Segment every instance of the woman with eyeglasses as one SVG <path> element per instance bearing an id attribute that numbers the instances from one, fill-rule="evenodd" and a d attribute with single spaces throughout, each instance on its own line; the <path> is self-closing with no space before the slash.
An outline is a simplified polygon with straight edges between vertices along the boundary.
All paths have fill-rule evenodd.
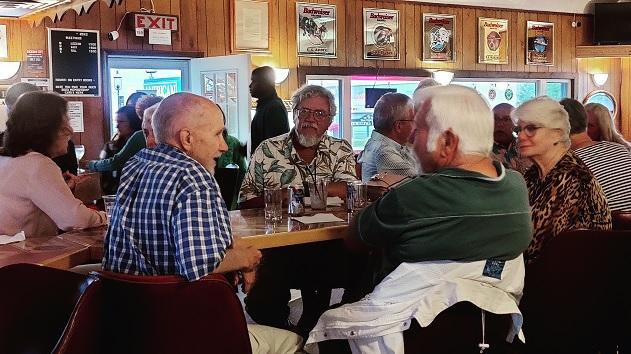
<path id="1" fill-rule="evenodd" d="M 18 100 L 9 117 L 2 147 L 0 149 L 0 216 L 0 235 L 14 235 L 24 230 L 26 237 L 41 236 L 53 236 L 57 234 L 58 229 L 65 230 L 98 226 L 106 223 L 105 213 L 89 209 L 79 200 L 74 197 L 59 168 L 51 159 L 67 153 L 67 144 L 73 132 L 68 120 L 67 111 L 67 101 L 59 95 L 40 91 L 24 93 Z"/>
<path id="2" fill-rule="evenodd" d="M 514 133 L 517 138 L 521 155 L 530 159 L 535 163 L 524 175 L 529 192 L 529 199 L 532 209 L 532 219 L 535 232 L 532 242 L 524 254 L 526 260 L 529 264 L 534 261 L 548 241 L 563 231 L 582 228 L 604 230 L 612 229 L 611 214 L 601 187 L 586 166 L 570 149 L 570 125 L 568 115 L 562 105 L 548 97 L 538 97 L 524 103 L 511 114 L 517 123 Z"/>

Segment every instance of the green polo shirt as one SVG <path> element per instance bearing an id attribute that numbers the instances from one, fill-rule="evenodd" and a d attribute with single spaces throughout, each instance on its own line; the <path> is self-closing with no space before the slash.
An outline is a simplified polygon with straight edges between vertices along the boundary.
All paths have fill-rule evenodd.
<path id="1" fill-rule="evenodd" d="M 432 174 L 424 174 L 390 191 L 382 198 L 360 212 L 357 218 L 359 236 L 366 244 L 383 249 L 381 264 L 375 274 L 375 281 L 379 282 L 401 263 L 439 260 L 476 261 L 487 259 L 509 260 L 515 258 L 529 246 L 533 232 L 528 195 L 525 182 L 520 174 L 512 170 L 506 170 L 498 163 L 494 163 L 500 176 L 496 178 L 490 178 L 478 173 L 455 168 L 447 168 Z"/>

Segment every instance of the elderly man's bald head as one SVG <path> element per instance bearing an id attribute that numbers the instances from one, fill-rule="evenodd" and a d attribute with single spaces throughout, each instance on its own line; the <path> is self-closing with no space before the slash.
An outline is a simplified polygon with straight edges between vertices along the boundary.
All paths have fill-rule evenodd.
<path id="1" fill-rule="evenodd" d="M 153 116 L 153 128 L 157 143 L 167 143 L 171 140 L 175 139 L 179 131 L 185 127 L 191 127 L 197 124 L 207 114 L 212 112 L 221 115 L 221 113 L 213 102 L 203 97 L 190 93 L 183 92 L 171 95 L 161 101 Z"/>
<path id="2" fill-rule="evenodd" d="M 176 147 L 201 164 L 212 173 L 218 157 L 227 150 L 227 146 L 223 138 L 224 124 L 221 111 L 215 103 L 203 97 L 189 93 L 176 93 L 166 98 L 160 103 L 153 116 L 153 129 L 157 143 L 163 143 Z"/>

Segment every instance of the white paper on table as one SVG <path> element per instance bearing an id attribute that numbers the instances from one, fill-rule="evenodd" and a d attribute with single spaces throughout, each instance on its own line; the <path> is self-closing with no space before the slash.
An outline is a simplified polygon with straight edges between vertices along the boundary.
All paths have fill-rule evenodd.
<path id="1" fill-rule="evenodd" d="M 0 245 L 3 245 L 16 242 L 20 242 L 25 240 L 25 235 L 23 231 L 20 231 L 20 232 L 14 235 L 15 236 L 4 235 L 0 235 Z"/>
<path id="2" fill-rule="evenodd" d="M 294 217 L 291 218 L 305 224 L 321 223 L 334 222 L 343 222 L 344 220 L 339 218 L 332 214 L 328 213 L 320 213 L 312 216 Z"/>
<path id="3" fill-rule="evenodd" d="M 339 197 L 337 196 L 333 196 L 335 197 L 327 197 L 327 206 L 340 206 L 343 204 L 343 200 Z M 310 206 L 311 205 L 310 198 L 311 197 L 304 197 L 304 201 L 306 206 Z"/>

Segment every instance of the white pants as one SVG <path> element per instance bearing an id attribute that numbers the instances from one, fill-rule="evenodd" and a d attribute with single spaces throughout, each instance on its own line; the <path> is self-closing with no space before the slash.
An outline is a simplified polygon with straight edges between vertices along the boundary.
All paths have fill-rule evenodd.
<path id="1" fill-rule="evenodd" d="M 302 349 L 303 339 L 298 335 L 290 331 L 262 325 L 254 324 L 247 324 L 248 332 L 253 354 L 292 354 L 297 352 Z"/>

